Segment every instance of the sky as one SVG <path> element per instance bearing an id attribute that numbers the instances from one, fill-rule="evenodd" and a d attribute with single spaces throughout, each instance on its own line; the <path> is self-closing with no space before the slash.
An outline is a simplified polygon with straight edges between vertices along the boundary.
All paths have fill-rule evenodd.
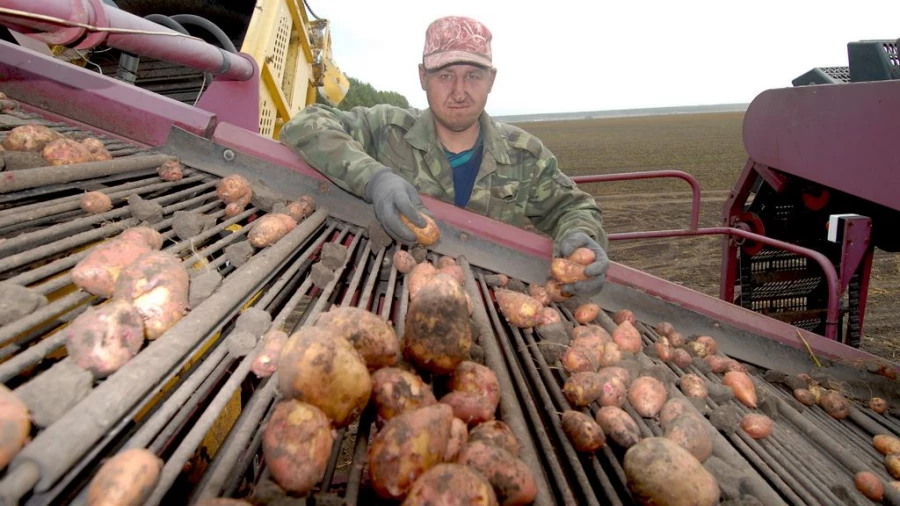
<path id="1" fill-rule="evenodd" d="M 764 90 L 791 86 L 791 80 L 815 67 L 847 66 L 847 42 L 862 40 L 896 40 L 900 35 L 895 1 L 856 0 L 851 2 L 794 0 L 714 1 L 649 1 L 555 0 L 543 2 L 500 0 L 456 0 L 447 3 L 428 0 L 306 0 L 317 16 L 330 20 L 333 58 L 343 72 L 384 91 L 395 91 L 405 96 L 413 107 L 427 108 L 425 96 L 418 83 L 417 66 L 421 60 L 425 29 L 432 20 L 445 15 L 465 15 L 482 21 L 493 33 L 493 60 L 498 73 L 486 110 L 494 116 L 737 103 L 747 103 Z"/>

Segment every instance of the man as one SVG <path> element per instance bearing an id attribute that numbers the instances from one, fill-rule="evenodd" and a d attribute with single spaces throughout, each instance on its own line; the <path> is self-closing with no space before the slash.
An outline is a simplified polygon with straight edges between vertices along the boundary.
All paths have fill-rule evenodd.
<path id="1" fill-rule="evenodd" d="M 399 221 L 401 214 L 419 227 L 426 225 L 419 212 L 427 212 L 419 197 L 419 192 L 521 228 L 530 220 L 538 230 L 554 238 L 557 253 L 566 256 L 580 246 L 594 251 L 597 260 L 585 269 L 588 280 L 562 287 L 568 293 L 590 296 L 600 291 L 606 277 L 608 239 L 602 227 L 602 212 L 590 195 L 578 189 L 559 169 L 556 158 L 537 138 L 518 128 L 493 121 L 483 110 L 497 74 L 492 64 L 491 33 L 482 23 L 466 17 L 445 17 L 432 22 L 426 30 L 423 60 L 419 67 L 419 78 L 430 107 L 424 111 L 381 105 L 344 112 L 324 105 L 311 105 L 296 115 L 281 129 L 280 140 L 295 150 L 306 162 L 342 188 L 373 204 L 377 219 L 394 239 L 406 243 L 416 242 L 413 233 Z"/>

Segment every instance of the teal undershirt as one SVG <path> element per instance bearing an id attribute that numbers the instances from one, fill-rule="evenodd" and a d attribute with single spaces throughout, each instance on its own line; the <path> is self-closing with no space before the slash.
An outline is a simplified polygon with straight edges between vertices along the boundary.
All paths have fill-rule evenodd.
<path id="1" fill-rule="evenodd" d="M 483 144 L 482 135 L 480 132 L 474 148 L 458 153 L 452 153 L 445 149 L 445 153 L 453 170 L 454 193 L 455 197 L 455 205 L 463 208 L 468 204 L 481 163 L 483 152 Z"/>

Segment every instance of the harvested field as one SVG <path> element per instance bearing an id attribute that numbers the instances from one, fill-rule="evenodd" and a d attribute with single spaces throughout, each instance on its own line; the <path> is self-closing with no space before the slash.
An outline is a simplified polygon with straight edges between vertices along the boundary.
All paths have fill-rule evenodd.
<path id="1" fill-rule="evenodd" d="M 741 140 L 742 113 L 716 113 L 712 114 L 682 115 L 520 123 L 520 127 L 540 137 L 559 160 L 561 168 L 570 175 L 603 174 L 650 170 L 677 169 L 690 173 L 699 181 L 702 192 L 700 226 L 715 226 L 720 223 L 723 203 L 748 158 Z M 581 186 L 596 196 L 603 210 L 605 229 L 610 232 L 623 232 L 683 228 L 689 224 L 690 192 L 686 183 L 671 178 L 641 181 L 590 184 Z M 713 296 L 718 296 L 720 272 L 721 238 L 709 237 L 612 242 L 609 253 L 613 260 L 631 266 Z M 900 326 L 893 317 L 900 307 L 900 256 L 876 250 L 865 320 L 862 349 L 896 362 L 900 356 Z"/>

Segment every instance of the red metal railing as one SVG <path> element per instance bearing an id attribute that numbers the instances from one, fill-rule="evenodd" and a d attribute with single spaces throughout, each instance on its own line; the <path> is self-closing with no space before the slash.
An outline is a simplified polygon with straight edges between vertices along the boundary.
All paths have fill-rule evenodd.
<path id="1" fill-rule="evenodd" d="M 689 230 L 697 230 L 699 225 L 700 199 L 700 189 L 699 184 L 695 178 L 690 174 L 679 170 L 659 170 L 655 171 L 648 171 L 628 173 L 617 173 L 613 174 L 576 176 L 572 177 L 573 181 L 578 184 L 587 183 L 620 181 L 665 178 L 676 178 L 684 180 L 690 185 L 692 193 L 692 204 Z"/>

